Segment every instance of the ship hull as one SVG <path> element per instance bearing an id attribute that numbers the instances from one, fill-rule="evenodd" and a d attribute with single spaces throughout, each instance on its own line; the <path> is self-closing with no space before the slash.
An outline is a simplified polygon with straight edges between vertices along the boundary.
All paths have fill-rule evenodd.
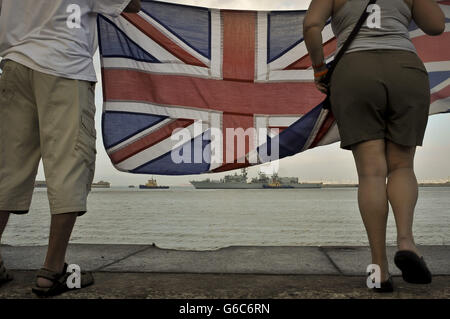
<path id="1" fill-rule="evenodd" d="M 145 190 L 150 189 L 169 189 L 169 186 L 149 186 L 141 185 L 140 184 L 139 189 L 147 189 Z"/>
<path id="2" fill-rule="evenodd" d="M 277 186 L 264 184 L 263 187 L 266 189 L 317 189 L 322 188 L 322 184 L 318 183 L 301 183 L 297 184 L 284 184 Z"/>
<path id="3" fill-rule="evenodd" d="M 292 187 L 290 188 L 299 189 L 309 189 L 314 188 L 314 189 L 318 188 L 322 188 L 322 184 L 318 183 L 300 183 L 298 184 L 291 184 L 287 185 Z"/>
<path id="4" fill-rule="evenodd" d="M 200 182 L 192 181 L 191 184 L 197 189 L 302 189 L 321 188 L 323 184 L 317 183 L 305 183 L 293 184 L 277 186 L 271 186 L 267 184 L 259 183 L 236 183 L 228 182 L 230 183 L 212 182 Z"/>
<path id="5" fill-rule="evenodd" d="M 234 183 L 208 182 L 203 182 L 199 181 L 199 182 L 192 181 L 191 184 L 197 189 L 263 189 L 263 184 L 261 183 Z"/>
<path id="6" fill-rule="evenodd" d="M 281 185 L 277 186 L 267 185 L 263 185 L 263 188 L 266 189 L 291 189 L 295 188 L 289 185 Z"/>

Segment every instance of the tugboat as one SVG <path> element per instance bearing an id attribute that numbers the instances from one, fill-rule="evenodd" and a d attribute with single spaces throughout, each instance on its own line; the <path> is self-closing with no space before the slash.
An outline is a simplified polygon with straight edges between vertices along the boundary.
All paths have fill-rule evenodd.
<path id="1" fill-rule="evenodd" d="M 47 181 L 35 181 L 35 187 L 38 188 L 45 188 L 47 187 L 46 182 Z"/>
<path id="2" fill-rule="evenodd" d="M 112 185 L 108 182 L 104 181 L 100 181 L 96 183 L 92 183 L 92 188 L 97 188 L 95 189 L 99 188 L 104 189 L 112 187 L 110 186 Z"/>
<path id="3" fill-rule="evenodd" d="M 169 186 L 158 186 L 156 179 L 152 178 L 153 179 L 148 180 L 147 184 L 143 185 L 139 185 L 139 189 L 169 189 Z"/>

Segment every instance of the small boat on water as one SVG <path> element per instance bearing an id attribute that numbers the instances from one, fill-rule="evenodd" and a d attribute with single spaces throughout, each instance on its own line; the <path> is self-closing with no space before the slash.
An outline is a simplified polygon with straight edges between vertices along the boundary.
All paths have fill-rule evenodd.
<path id="1" fill-rule="evenodd" d="M 106 189 L 111 187 L 111 184 L 108 182 L 104 181 L 100 181 L 96 183 L 92 183 L 92 188 L 101 189 Z"/>
<path id="2" fill-rule="evenodd" d="M 37 180 L 39 181 L 35 181 L 35 187 L 38 188 L 45 188 L 47 187 L 46 182 L 47 181 L 41 181 Z"/>
<path id="3" fill-rule="evenodd" d="M 169 186 L 158 186 L 156 179 L 153 178 L 149 180 L 148 181 L 145 185 L 139 185 L 139 188 L 142 189 L 169 189 Z"/>

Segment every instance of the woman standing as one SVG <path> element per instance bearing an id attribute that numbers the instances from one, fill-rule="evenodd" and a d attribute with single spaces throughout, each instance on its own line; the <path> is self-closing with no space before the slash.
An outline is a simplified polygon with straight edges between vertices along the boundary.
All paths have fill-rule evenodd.
<path id="1" fill-rule="evenodd" d="M 412 19 L 427 35 L 439 35 L 445 30 L 445 17 L 439 6 L 432 0 L 378 0 L 377 4 L 381 18 L 377 26 L 364 25 L 336 68 L 330 84 L 331 94 L 331 108 L 337 122 L 341 138 L 341 148 L 353 151 L 359 179 L 358 203 L 370 244 L 373 263 L 381 267 L 381 288 L 374 288 L 379 292 L 393 291 L 386 253 L 386 228 L 390 202 L 394 213 L 397 230 L 397 251 L 394 262 L 401 269 L 404 280 L 413 283 L 431 283 L 431 274 L 415 244 L 412 230 L 414 210 L 418 197 L 418 186 L 414 170 L 414 159 L 416 147 L 422 145 L 428 119 L 430 103 L 430 92 L 428 74 L 410 39 L 408 28 Z M 327 70 L 324 60 L 321 32 L 331 16 L 333 31 L 337 37 L 339 50 L 353 29 L 370 0 L 312 0 L 304 24 L 304 38 L 314 66 L 317 88 L 326 94 L 328 87 L 322 83 Z"/>

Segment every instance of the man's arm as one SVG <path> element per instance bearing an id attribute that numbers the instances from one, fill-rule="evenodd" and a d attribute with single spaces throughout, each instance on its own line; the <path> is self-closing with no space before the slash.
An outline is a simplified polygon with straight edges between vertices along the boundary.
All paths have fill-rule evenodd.
<path id="1" fill-rule="evenodd" d="M 129 13 L 138 13 L 141 9 L 141 0 L 131 0 L 131 1 L 127 7 L 125 8 L 124 12 Z"/>

